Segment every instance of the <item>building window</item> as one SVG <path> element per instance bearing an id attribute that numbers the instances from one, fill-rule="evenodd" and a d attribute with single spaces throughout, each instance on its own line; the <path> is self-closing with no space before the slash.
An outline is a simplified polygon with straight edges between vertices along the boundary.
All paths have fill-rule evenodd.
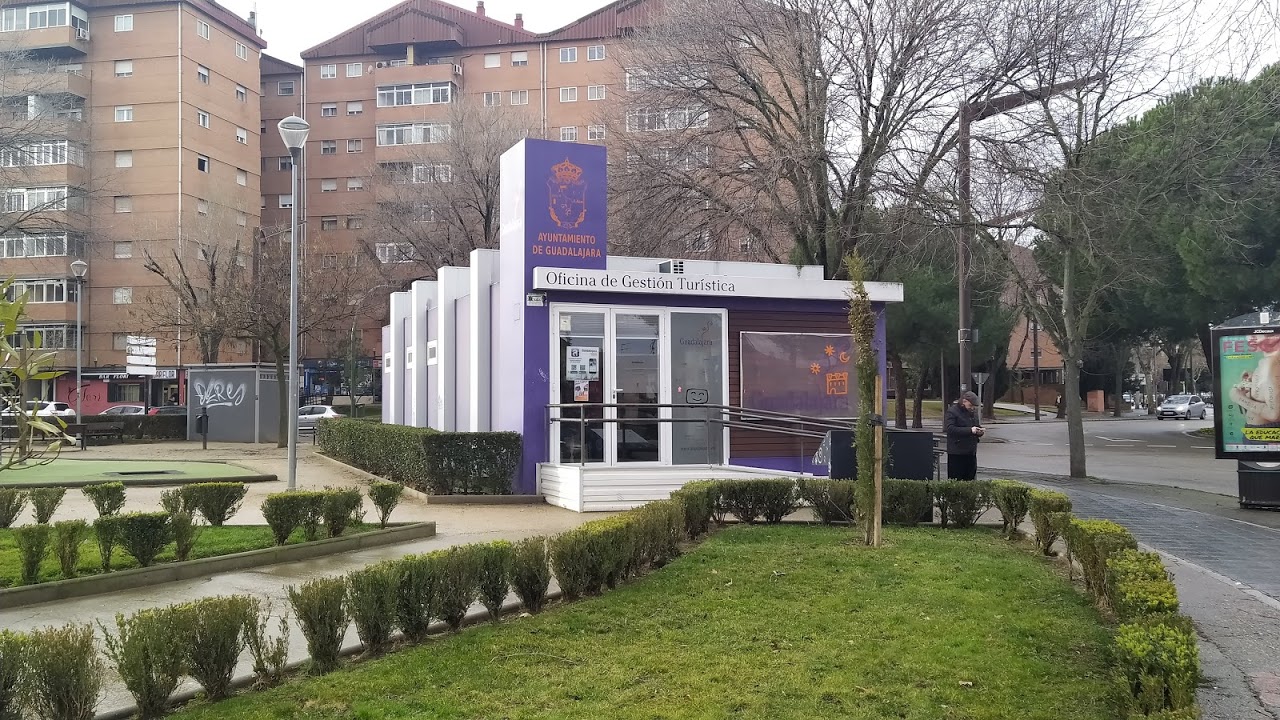
<path id="1" fill-rule="evenodd" d="M 629 111 L 626 116 L 627 131 L 682 130 L 692 128 L 701 128 L 707 126 L 710 117 L 706 109 L 694 107 L 657 110 L 649 109 Z"/>
<path id="2" fill-rule="evenodd" d="M 120 287 L 113 289 L 113 304 L 121 305 L 122 304 L 131 304 L 133 296 L 133 287 Z"/>
<path id="3" fill-rule="evenodd" d="M 415 105 L 442 104 L 450 104 L 454 88 L 453 84 L 448 82 L 379 86 L 377 90 L 377 107 L 391 107 Z"/>
<path id="4" fill-rule="evenodd" d="M 334 269 L 337 265 L 337 256 L 333 254 L 326 254 L 322 256 L 322 269 Z"/>
<path id="5" fill-rule="evenodd" d="M 501 55 L 498 53 L 484 54 L 484 68 L 497 68 L 501 66 Z"/>
<path id="6" fill-rule="evenodd" d="M 206 40 L 210 39 L 210 27 L 208 23 L 202 20 L 196 19 L 196 32 L 198 36 Z"/>
<path id="7" fill-rule="evenodd" d="M 363 178 L 347 178 L 347 191 L 363 191 L 364 187 Z"/>
<path id="8" fill-rule="evenodd" d="M 361 77 L 363 73 L 363 64 L 360 62 L 346 63 L 346 77 L 351 78 Z"/>
<path id="9" fill-rule="evenodd" d="M 210 172 L 210 160 L 207 156 L 199 155 L 197 157 L 197 170 L 206 173 Z"/>
<path id="10" fill-rule="evenodd" d="M 132 212 L 133 204 L 131 196 L 116 196 L 114 199 L 114 211 L 117 213 L 128 213 Z"/>
<path id="11" fill-rule="evenodd" d="M 123 151 L 116 151 L 114 155 L 115 157 L 115 167 L 120 168 L 131 168 L 133 165 L 133 155 L 131 150 L 127 150 Z"/>
<path id="12" fill-rule="evenodd" d="M 380 263 L 384 264 L 413 262 L 416 254 L 411 244 L 405 243 L 377 243 L 375 246 L 376 255 Z"/>
<path id="13" fill-rule="evenodd" d="M 65 234 L 43 234 L 41 235 L 23 235 L 8 237 L 0 237 L 0 257 L 7 258 L 84 256 L 84 240 L 80 236 Z"/>
<path id="14" fill-rule="evenodd" d="M 604 140 L 606 134 L 605 125 L 588 125 L 587 140 Z"/>
<path id="15" fill-rule="evenodd" d="M 237 85 L 235 89 L 235 96 L 238 101 L 243 103 L 247 101 L 247 90 L 244 86 Z"/>
<path id="16" fill-rule="evenodd" d="M 115 122 L 133 122 L 133 106 L 117 106 L 114 111 L 114 116 Z"/>
<path id="17" fill-rule="evenodd" d="M 337 144 L 336 140 L 321 140 L 321 155 L 335 155 L 337 152 Z"/>
<path id="18" fill-rule="evenodd" d="M 247 61 L 248 57 L 248 51 L 247 46 L 241 43 L 237 42 L 235 50 L 237 58 Z"/>
<path id="19" fill-rule="evenodd" d="M 123 351 L 127 349 L 127 345 L 128 333 L 112 333 L 113 350 Z M 121 384 L 117 383 L 110 383 L 108 386 L 108 402 L 116 402 L 110 398 L 113 390 L 125 387 Z M 140 385 L 129 385 L 137 389 L 140 397 Z"/>
<path id="20" fill-rule="evenodd" d="M 283 194 L 278 196 L 278 204 L 279 208 L 284 209 L 293 208 L 293 194 Z"/>
<path id="21" fill-rule="evenodd" d="M 204 199 L 197 199 L 197 210 L 198 214 L 203 215 L 209 215 L 209 201 Z"/>
<path id="22" fill-rule="evenodd" d="M 210 126 L 210 115 L 205 111 L 201 110 L 197 110 L 197 121 L 199 126 L 208 129 Z"/>
<path id="23" fill-rule="evenodd" d="M 247 214 L 240 212 L 237 215 L 237 225 L 241 227 L 247 227 Z"/>
<path id="24" fill-rule="evenodd" d="M 377 145 L 382 146 L 441 143 L 447 140 L 450 132 L 450 125 L 446 123 L 397 123 L 399 124 L 380 125 L 376 127 L 377 137 Z"/>
<path id="25" fill-rule="evenodd" d="M 247 171 L 240 169 L 236 169 L 236 181 L 238 185 L 243 186 L 247 186 Z"/>
<path id="26" fill-rule="evenodd" d="M 346 107 L 347 116 L 357 116 L 362 114 L 363 110 L 362 102 L 358 101 L 351 102 L 347 102 Z"/>
<path id="27" fill-rule="evenodd" d="M 291 156 L 278 157 L 278 167 L 279 171 L 284 172 L 292 171 L 293 167 L 293 162 Z"/>
<path id="28" fill-rule="evenodd" d="M 578 131 L 577 127 L 560 127 L 560 140 L 566 142 L 576 142 L 578 137 Z"/>
<path id="29" fill-rule="evenodd" d="M 117 60 L 114 64 L 115 77 L 122 78 L 132 77 L 133 73 L 133 60 Z"/>
<path id="30" fill-rule="evenodd" d="M 128 259 L 133 257 L 133 241 L 118 241 L 114 243 L 114 251 L 113 255 L 115 259 Z"/>
<path id="31" fill-rule="evenodd" d="M 115 32 L 128 32 L 133 30 L 133 14 L 125 14 L 123 15 L 116 15 L 114 18 L 114 28 Z"/>
<path id="32" fill-rule="evenodd" d="M 605 45 L 595 45 L 593 46 L 588 46 L 587 51 L 587 61 L 600 61 L 605 59 Z"/>
<path id="33" fill-rule="evenodd" d="M 528 95 L 528 90 L 510 91 L 510 104 L 514 106 L 521 105 L 527 105 L 529 100 Z"/>
<path id="34" fill-rule="evenodd" d="M 597 101 L 604 100 L 606 96 L 606 85 L 593 85 L 588 87 L 588 101 Z"/>
<path id="35" fill-rule="evenodd" d="M 338 229 L 338 221 L 336 217 L 323 217 L 321 220 L 321 230 L 334 230 Z"/>
<path id="36" fill-rule="evenodd" d="M 501 105 L 501 97 L 502 93 L 497 91 L 493 92 L 483 92 L 483 103 L 485 107 L 496 107 Z"/>
<path id="37" fill-rule="evenodd" d="M 434 163 L 432 164 L 417 164 L 413 166 L 411 179 L 413 183 L 417 184 L 428 183 L 446 183 L 451 182 L 451 165 L 444 163 Z"/>
<path id="38" fill-rule="evenodd" d="M 203 66 L 197 65 L 197 73 L 198 81 L 202 84 L 210 85 L 210 72 L 208 68 Z"/>
<path id="39" fill-rule="evenodd" d="M 363 218 L 358 216 L 348 216 L 346 219 L 346 229 L 350 230 L 361 229 L 364 227 Z"/>
<path id="40" fill-rule="evenodd" d="M 321 186 L 321 192 L 336 192 L 337 188 L 337 179 L 322 179 L 320 184 Z"/>
<path id="41" fill-rule="evenodd" d="M 560 90 L 560 103 L 577 102 L 577 87 L 562 87 Z"/>
<path id="42" fill-rule="evenodd" d="M 362 153 L 362 139 L 349 139 L 347 142 L 347 153 Z"/>
<path id="43" fill-rule="evenodd" d="M 337 103 L 328 103 L 322 105 L 321 112 L 321 117 L 337 117 Z"/>
<path id="44" fill-rule="evenodd" d="M 107 403 L 135 403 L 142 402 L 142 392 L 143 384 L 135 382 L 109 382 L 107 386 Z M 113 334 L 113 343 L 116 335 L 120 336 L 120 343 L 116 350 L 127 350 L 127 334 Z"/>
<path id="45" fill-rule="evenodd" d="M 320 75 L 321 79 L 333 79 L 337 77 L 337 68 L 336 64 L 325 64 L 320 66 Z"/>
<path id="46" fill-rule="evenodd" d="M 288 81 L 279 81 L 277 85 L 277 94 L 280 96 L 294 96 L 295 82 L 291 80 Z"/>
<path id="47" fill-rule="evenodd" d="M 514 67 L 521 67 L 528 66 L 528 51 L 511 52 L 511 65 Z"/>
<path id="48" fill-rule="evenodd" d="M 577 61 L 577 47 L 566 47 L 564 48 L 560 48 L 559 53 L 559 59 L 561 63 L 573 63 Z"/>

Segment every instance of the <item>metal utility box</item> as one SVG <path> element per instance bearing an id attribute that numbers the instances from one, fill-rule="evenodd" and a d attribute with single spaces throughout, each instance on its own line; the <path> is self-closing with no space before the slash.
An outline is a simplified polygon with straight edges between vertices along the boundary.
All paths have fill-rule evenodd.
<path id="1" fill-rule="evenodd" d="M 1237 471 L 1239 503 L 1241 507 L 1263 509 L 1280 510 L 1280 463 L 1238 461 Z"/>
<path id="2" fill-rule="evenodd" d="M 208 440 L 218 442 L 273 443 L 279 441 L 279 420 L 280 404 L 285 401 L 282 383 L 274 365 L 258 364 L 219 364 L 190 367 L 187 374 L 188 424 L 188 440 L 199 439 L 200 435 L 197 420 L 203 407 L 208 413 Z"/>

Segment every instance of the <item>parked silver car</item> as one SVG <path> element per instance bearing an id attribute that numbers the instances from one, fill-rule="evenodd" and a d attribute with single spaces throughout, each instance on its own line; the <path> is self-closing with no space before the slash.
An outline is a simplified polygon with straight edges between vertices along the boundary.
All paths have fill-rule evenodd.
<path id="1" fill-rule="evenodd" d="M 1199 395 L 1176 395 L 1168 398 L 1158 407 L 1157 414 L 1158 419 L 1162 420 L 1166 418 L 1178 418 L 1186 420 L 1197 419 L 1205 419 L 1207 412 L 1207 406 Z"/>
<path id="2" fill-rule="evenodd" d="M 117 405 L 108 408 L 102 411 L 101 415 L 141 415 L 145 414 L 146 410 L 142 405 Z"/>
<path id="3" fill-rule="evenodd" d="M 316 428 L 317 422 L 321 419 L 327 419 L 344 417 L 331 406 L 325 405 L 312 405 L 300 407 L 298 413 L 298 428 L 311 429 Z"/>

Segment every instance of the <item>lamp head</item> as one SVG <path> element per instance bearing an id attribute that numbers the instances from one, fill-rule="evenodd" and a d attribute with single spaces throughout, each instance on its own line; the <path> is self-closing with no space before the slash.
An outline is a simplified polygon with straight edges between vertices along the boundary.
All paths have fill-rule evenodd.
<path id="1" fill-rule="evenodd" d="M 286 147 L 292 151 L 301 150 L 305 145 L 309 132 L 310 126 L 303 118 L 296 116 L 289 116 L 279 122 L 278 127 L 281 137 Z"/>
<path id="2" fill-rule="evenodd" d="M 85 261 L 78 259 L 70 263 L 70 268 L 73 275 L 78 279 L 82 279 L 87 275 L 88 265 Z"/>

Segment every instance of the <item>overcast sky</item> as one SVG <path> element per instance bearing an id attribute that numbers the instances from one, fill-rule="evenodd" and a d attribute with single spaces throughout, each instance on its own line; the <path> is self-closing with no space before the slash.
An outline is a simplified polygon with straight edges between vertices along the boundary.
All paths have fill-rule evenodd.
<path id="1" fill-rule="evenodd" d="M 281 59 L 297 63 L 301 52 L 330 38 L 397 4 L 400 0 L 367 0 L 357 3 L 346 0 L 218 0 L 222 4 L 243 17 L 256 8 L 259 14 L 259 25 L 268 44 L 267 53 Z M 526 28 L 537 33 L 551 31 L 607 4 L 610 0 L 558 0 L 554 3 L 543 0 L 485 0 L 486 14 L 501 21 L 511 23 L 516 12 L 523 13 Z M 445 0 L 453 4 L 474 10 L 475 0 Z"/>

